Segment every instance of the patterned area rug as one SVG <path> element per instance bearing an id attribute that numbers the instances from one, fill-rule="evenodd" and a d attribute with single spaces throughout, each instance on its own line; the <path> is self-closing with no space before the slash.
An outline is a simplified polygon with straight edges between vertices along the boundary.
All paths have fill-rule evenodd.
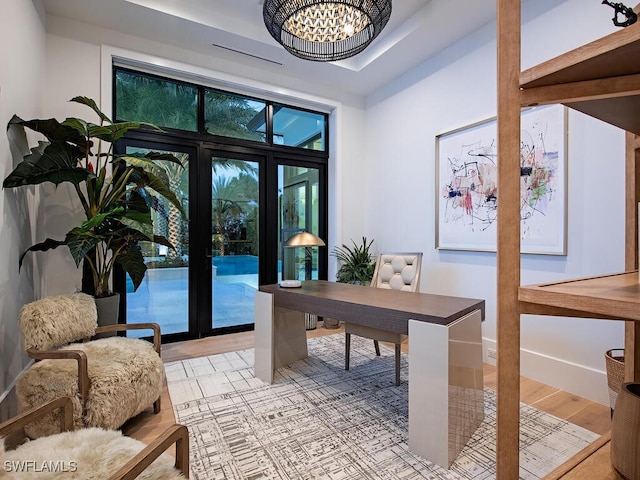
<path id="1" fill-rule="evenodd" d="M 165 364 L 168 386 L 177 421 L 188 426 L 190 434 L 192 478 L 197 480 L 276 479 L 288 480 L 317 479 L 344 480 L 368 479 L 401 480 L 426 479 L 495 479 L 495 392 L 485 388 L 485 420 L 448 471 L 408 451 L 408 377 L 407 356 L 403 355 L 403 383 L 399 388 L 394 386 L 393 351 L 381 345 L 382 356 L 376 359 L 372 342 L 352 336 L 352 366 L 349 372 L 343 370 L 344 335 L 330 335 L 309 340 L 309 358 L 278 370 L 274 384 L 268 385 L 253 377 L 253 349 Z M 598 435 L 523 404 L 521 408 L 520 461 L 520 477 L 524 479 L 541 478 L 578 451 L 596 439 Z"/>

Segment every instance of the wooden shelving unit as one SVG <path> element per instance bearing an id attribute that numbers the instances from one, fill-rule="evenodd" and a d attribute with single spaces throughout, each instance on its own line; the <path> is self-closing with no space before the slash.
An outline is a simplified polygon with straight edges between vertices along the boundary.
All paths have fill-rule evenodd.
<path id="1" fill-rule="evenodd" d="M 640 285 L 637 271 L 528 286 L 522 286 L 519 291 L 521 313 L 545 315 L 555 315 L 617 320 L 624 319 L 640 321 Z"/>
<path id="2" fill-rule="evenodd" d="M 640 283 L 638 273 L 637 219 L 640 196 L 640 134 L 640 22 L 522 72 L 520 59 L 521 23 L 521 0 L 497 0 L 498 76 L 498 153 L 499 159 L 498 186 L 501 201 L 498 213 L 498 303 L 498 345 L 497 479 L 518 479 L 519 459 L 518 439 L 519 416 L 520 314 L 534 314 L 620 320 L 625 320 L 625 374 L 627 381 L 640 381 Z M 625 272 L 610 275 L 528 286 L 520 286 L 520 237 L 518 208 L 520 191 L 520 107 L 560 103 L 619 127 L 627 131 L 626 192 L 626 231 Z M 601 463 L 609 461 L 602 448 L 593 448 L 593 452 L 576 456 L 575 469 L 595 461 Z M 598 478 L 610 478 L 612 468 L 605 463 Z M 564 468 L 569 474 L 573 467 L 570 461 Z M 606 438 L 599 443 L 606 445 Z"/>

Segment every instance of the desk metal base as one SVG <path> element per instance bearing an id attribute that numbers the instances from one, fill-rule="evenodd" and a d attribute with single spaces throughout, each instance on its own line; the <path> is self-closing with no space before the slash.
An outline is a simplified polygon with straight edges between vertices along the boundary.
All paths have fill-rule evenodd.
<path id="1" fill-rule="evenodd" d="M 409 320 L 409 450 L 441 466 L 449 468 L 478 427 L 484 419 L 484 394 L 480 311 L 476 310 L 447 326 Z"/>

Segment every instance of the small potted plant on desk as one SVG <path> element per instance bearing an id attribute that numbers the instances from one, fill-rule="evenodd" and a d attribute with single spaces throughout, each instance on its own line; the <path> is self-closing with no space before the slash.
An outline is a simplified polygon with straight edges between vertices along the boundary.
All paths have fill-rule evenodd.
<path id="1" fill-rule="evenodd" d="M 366 237 L 363 237 L 361 245 L 356 244 L 352 239 L 353 248 L 349 247 L 343 244 L 342 247 L 335 247 L 332 253 L 340 263 L 340 267 L 337 273 L 336 281 L 340 283 L 348 283 L 362 285 L 369 285 L 373 276 L 375 269 L 375 262 L 370 252 L 373 241 L 367 242 Z"/>
<path id="2" fill-rule="evenodd" d="M 170 190 L 166 165 L 182 168 L 180 161 L 172 155 L 154 152 L 144 154 L 113 154 L 113 144 L 131 130 L 146 127 L 160 130 L 153 125 L 134 122 L 112 123 L 91 98 L 75 97 L 70 101 L 86 105 L 94 111 L 99 120 L 99 125 L 77 118 L 67 118 L 62 123 L 54 119 L 24 121 L 15 114 L 6 128 L 28 128 L 45 136 L 47 140 L 38 142 L 3 182 L 4 189 L 50 182 L 56 186 L 67 181 L 73 185 L 85 218 L 68 232 L 62 240 L 49 238 L 28 248 L 19 258 L 20 268 L 26 254 L 31 251 L 45 251 L 62 246 L 68 247 L 77 267 L 83 262 L 83 291 L 95 296 L 100 313 L 100 299 L 112 298 L 111 305 L 102 309 L 115 311 L 116 318 L 106 319 L 99 314 L 99 324 L 117 323 L 119 297 L 111 291 L 109 284 L 112 272 L 117 263 L 130 277 L 135 291 L 142 282 L 147 269 L 139 242 L 152 242 L 174 248 L 166 238 L 153 233 L 153 218 L 150 212 L 163 208 L 159 198 L 165 198 L 185 216 L 185 211 L 174 193 Z M 103 142 L 109 144 L 103 151 Z"/>
<path id="3" fill-rule="evenodd" d="M 373 276 L 375 269 L 375 262 L 370 251 L 373 241 L 368 242 L 366 237 L 363 237 L 361 245 L 356 244 L 352 239 L 353 248 L 344 244 L 340 247 L 335 247 L 331 254 L 338 259 L 340 266 L 336 276 L 337 283 L 347 283 L 361 285 L 369 285 Z M 327 328 L 338 328 L 339 323 L 336 319 L 324 318 L 324 326 Z"/>

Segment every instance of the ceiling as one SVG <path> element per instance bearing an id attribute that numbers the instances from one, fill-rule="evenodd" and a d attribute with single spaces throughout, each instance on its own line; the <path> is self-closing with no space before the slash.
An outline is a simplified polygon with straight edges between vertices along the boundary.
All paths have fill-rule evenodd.
<path id="1" fill-rule="evenodd" d="M 361 54 L 343 61 L 327 63 L 305 61 L 292 56 L 273 40 L 264 26 L 262 18 L 262 0 L 41 0 L 47 14 L 73 19 L 181 48 L 190 51 L 252 66 L 267 75 L 271 72 L 302 81 L 309 81 L 341 89 L 346 92 L 366 97 L 437 53 L 495 18 L 495 0 L 394 0 L 390 21 L 378 38 Z"/>

